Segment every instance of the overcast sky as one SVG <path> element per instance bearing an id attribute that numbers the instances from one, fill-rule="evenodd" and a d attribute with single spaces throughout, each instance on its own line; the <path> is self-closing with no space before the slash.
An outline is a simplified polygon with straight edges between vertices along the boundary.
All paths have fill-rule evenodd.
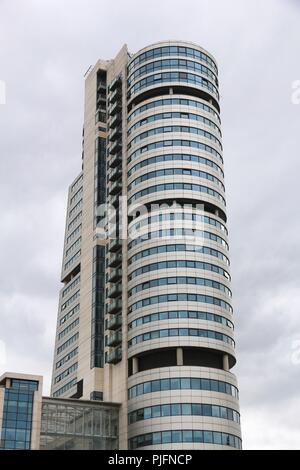
<path id="1" fill-rule="evenodd" d="M 234 370 L 239 380 L 244 449 L 300 448 L 300 330 L 300 294 L 299 145 L 300 105 L 292 104 L 292 83 L 300 79 L 300 1 L 285 0 L 135 0 L 107 2 L 102 0 L 0 0 L 0 79 L 6 83 L 6 104 L 0 104 L 0 221 L 0 340 L 6 345 L 6 362 L 3 357 L 0 372 L 7 370 L 43 374 L 45 379 L 44 393 L 48 394 L 54 342 L 65 218 L 67 187 L 80 170 L 85 70 L 99 58 L 113 58 L 125 42 L 133 53 L 154 41 L 178 39 L 196 42 L 214 54 L 219 64 L 227 196 L 228 201 L 238 365 Z"/>

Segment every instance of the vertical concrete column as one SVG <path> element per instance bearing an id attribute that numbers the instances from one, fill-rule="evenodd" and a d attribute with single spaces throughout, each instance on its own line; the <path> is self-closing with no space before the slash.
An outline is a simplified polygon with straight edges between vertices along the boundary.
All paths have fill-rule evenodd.
<path id="1" fill-rule="evenodd" d="M 176 351 L 177 366 L 183 366 L 183 349 L 181 348 L 177 348 Z"/>
<path id="2" fill-rule="evenodd" d="M 169 89 L 169 94 L 172 95 L 173 95 L 173 89 L 171 86 Z"/>
<path id="3" fill-rule="evenodd" d="M 134 357 L 133 356 L 132 363 L 132 373 L 134 374 L 138 373 L 139 369 L 138 371 L 138 358 Z"/>
<path id="4" fill-rule="evenodd" d="M 229 371 L 229 358 L 228 354 L 224 354 L 223 357 L 223 368 L 225 371 Z"/>

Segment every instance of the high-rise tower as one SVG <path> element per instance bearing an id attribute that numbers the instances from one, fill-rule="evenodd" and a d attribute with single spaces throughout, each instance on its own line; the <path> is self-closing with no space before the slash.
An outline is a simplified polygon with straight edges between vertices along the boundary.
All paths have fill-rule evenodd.
<path id="1" fill-rule="evenodd" d="M 73 397 L 121 403 L 120 420 L 120 448 L 186 448 L 209 449 L 241 447 L 240 420 L 236 378 L 230 370 L 235 364 L 228 242 L 217 67 L 215 60 L 208 52 L 195 44 L 178 41 L 166 41 L 149 46 L 131 56 L 125 45 L 114 60 L 97 62 L 86 77 L 82 164 L 82 171 L 70 187 L 69 192 L 60 299 L 53 369 L 52 394 L 56 397 Z"/>

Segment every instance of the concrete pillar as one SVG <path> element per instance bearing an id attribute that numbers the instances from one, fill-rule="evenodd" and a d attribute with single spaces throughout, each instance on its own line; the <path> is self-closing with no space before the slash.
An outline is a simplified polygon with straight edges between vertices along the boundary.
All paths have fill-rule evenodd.
<path id="1" fill-rule="evenodd" d="M 134 374 L 138 373 L 139 369 L 138 371 L 138 359 L 137 357 L 133 357 L 132 360 L 132 373 Z"/>
<path id="2" fill-rule="evenodd" d="M 173 95 L 173 89 L 171 86 L 169 89 L 169 94 L 172 95 Z"/>
<path id="3" fill-rule="evenodd" d="M 223 368 L 225 371 L 229 371 L 229 358 L 228 354 L 224 354 L 223 357 Z"/>
<path id="4" fill-rule="evenodd" d="M 183 366 L 183 349 L 181 348 L 177 348 L 176 351 L 177 366 Z"/>

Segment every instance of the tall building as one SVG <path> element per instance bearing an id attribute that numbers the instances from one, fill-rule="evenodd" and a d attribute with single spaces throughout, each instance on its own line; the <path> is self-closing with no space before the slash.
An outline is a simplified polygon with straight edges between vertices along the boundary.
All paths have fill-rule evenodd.
<path id="1" fill-rule="evenodd" d="M 151 45 L 131 56 L 124 45 L 114 60 L 100 60 L 86 74 L 82 162 L 82 170 L 69 189 L 59 307 L 52 382 L 52 396 L 58 398 L 75 398 L 120 403 L 120 448 L 170 449 L 185 448 L 212 449 L 241 447 L 240 421 L 237 382 L 231 370 L 236 363 L 230 283 L 230 268 L 225 195 L 217 64 L 211 54 L 191 42 L 167 41 Z"/>

